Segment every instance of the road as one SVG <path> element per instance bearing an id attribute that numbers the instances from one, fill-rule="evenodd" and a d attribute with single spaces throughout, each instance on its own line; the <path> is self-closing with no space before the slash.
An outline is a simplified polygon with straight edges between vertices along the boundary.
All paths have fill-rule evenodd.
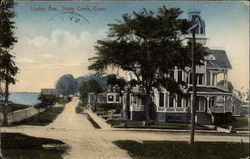
<path id="1" fill-rule="evenodd" d="M 122 150 L 113 144 L 112 142 L 116 140 L 134 140 L 138 141 L 147 140 L 161 140 L 184 141 L 189 141 L 189 133 L 163 132 L 141 131 L 128 131 L 113 129 L 100 123 L 104 129 L 95 129 L 87 119 L 86 115 L 78 114 L 75 113 L 75 108 L 79 102 L 79 98 L 73 98 L 71 102 L 65 105 L 64 111 L 59 115 L 55 121 L 47 126 L 26 126 L 6 127 L 2 128 L 2 132 L 20 132 L 31 136 L 51 138 L 57 139 L 62 141 L 69 145 L 70 149 L 68 153 L 64 154 L 63 158 L 68 159 L 130 159 L 130 158 L 126 151 Z M 249 142 L 249 138 L 246 136 L 234 136 L 214 134 L 197 134 L 195 139 L 198 141 L 218 141 Z"/>

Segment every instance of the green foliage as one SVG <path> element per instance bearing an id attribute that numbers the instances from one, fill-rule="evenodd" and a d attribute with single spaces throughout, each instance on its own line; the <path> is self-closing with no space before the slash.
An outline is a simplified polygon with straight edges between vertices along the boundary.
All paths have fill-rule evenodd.
<path id="1" fill-rule="evenodd" d="M 77 114 L 82 113 L 83 109 L 83 107 L 78 104 L 75 109 L 75 111 Z"/>
<path id="2" fill-rule="evenodd" d="M 18 69 L 13 60 L 14 56 L 9 53 L 10 49 L 12 49 L 17 40 L 14 34 L 15 24 L 16 23 L 12 20 L 15 16 L 14 9 L 14 1 L 12 0 L 5 1 L 1 0 L 0 3 L 0 66 L 1 70 L 0 73 L 0 77 L 5 80 L 6 83 L 5 88 L 5 100 L 7 103 L 8 99 L 9 88 L 8 86 L 11 82 L 11 84 L 15 84 L 15 81 L 14 76 L 18 73 Z"/>
<path id="3" fill-rule="evenodd" d="M 107 112 L 107 111 L 114 110 L 115 110 L 115 113 L 120 113 L 122 108 L 122 104 L 112 103 L 106 103 L 102 104 L 98 104 L 97 109 L 97 110 L 100 109 Z"/>
<path id="4" fill-rule="evenodd" d="M 151 121 L 149 126 L 146 128 L 159 129 L 166 129 L 183 130 L 190 130 L 190 124 L 185 123 L 169 122 L 163 122 Z M 145 127 L 141 125 L 143 125 L 143 121 L 140 121 L 128 120 L 121 118 L 116 119 L 108 120 L 107 123 L 111 124 L 116 127 L 122 127 L 123 124 L 126 124 L 126 127 L 132 127 L 141 128 L 145 128 Z M 207 128 L 197 125 L 196 126 L 196 130 L 202 130 L 207 129 Z"/>
<path id="5" fill-rule="evenodd" d="M 58 92 L 62 95 L 65 95 L 66 96 L 75 94 L 77 91 L 77 82 L 75 78 L 70 74 L 66 74 L 66 75 L 61 76 L 57 82 L 56 84 L 56 88 Z"/>
<path id="6" fill-rule="evenodd" d="M 53 122 L 57 117 L 64 109 L 64 107 L 52 107 L 52 109 L 50 109 L 40 114 L 35 115 L 31 117 L 16 123 L 13 124 L 17 125 L 28 125 L 41 126 L 45 126 Z"/>
<path id="7" fill-rule="evenodd" d="M 167 8 L 165 6 L 159 8 L 157 14 L 150 10 L 144 9 L 140 12 L 134 12 L 130 15 L 124 14 L 120 23 L 116 24 L 109 24 L 109 31 L 107 37 L 103 40 L 98 40 L 95 47 L 97 56 L 90 59 L 92 63 L 88 69 L 104 72 L 110 67 L 115 67 L 123 70 L 132 72 L 137 79 L 139 85 L 143 88 L 146 93 L 146 100 L 151 101 L 150 92 L 155 88 L 159 89 L 162 87 L 166 88 L 169 92 L 177 93 L 181 93 L 179 83 L 176 83 L 173 78 L 165 76 L 177 66 L 179 69 L 183 69 L 187 66 L 191 66 L 190 45 L 184 46 L 182 43 L 183 37 L 190 24 L 186 19 L 179 18 L 182 12 L 179 8 Z M 201 45 L 197 44 L 195 47 L 196 52 L 195 59 L 197 65 L 202 63 L 205 50 Z M 146 102 L 145 109 L 148 110 L 149 102 Z"/>
<path id="8" fill-rule="evenodd" d="M 233 84 L 229 81 L 227 81 L 228 83 L 228 88 L 227 88 L 231 93 L 234 89 L 234 88 Z M 222 86 L 225 85 L 226 80 L 222 80 L 217 83 L 218 86 Z"/>
<path id="9" fill-rule="evenodd" d="M 228 158 L 233 159 L 237 159 L 247 157 L 249 152 L 249 143 L 243 143 L 221 142 L 196 142 L 192 147 L 188 142 L 182 141 L 145 141 L 141 142 L 126 140 L 123 141 L 121 140 L 113 142 L 118 146 L 123 149 L 127 150 L 129 155 L 133 158 L 140 159 L 178 159 L 182 158 L 189 159 L 224 159 Z"/>
<path id="10" fill-rule="evenodd" d="M 56 104 L 57 100 L 58 100 L 56 96 L 54 95 L 40 94 L 40 97 L 39 95 L 38 100 L 42 101 L 41 102 L 40 106 L 45 107 L 51 107 Z"/>
<path id="11" fill-rule="evenodd" d="M 80 98 L 82 99 L 88 97 L 88 93 L 92 93 L 97 94 L 102 92 L 103 91 L 101 87 L 97 81 L 93 79 L 90 80 L 86 82 L 83 82 L 80 87 Z"/>
<path id="12" fill-rule="evenodd" d="M 142 126 L 142 121 L 134 121 L 130 120 L 118 119 L 111 119 L 113 120 L 108 120 L 107 123 L 112 125 L 113 126 L 118 126 L 124 124 L 128 125 L 126 126 L 138 127 Z"/>
<path id="13" fill-rule="evenodd" d="M 19 104 L 11 103 L 12 107 L 12 111 L 15 111 L 25 109 L 32 107 L 31 106 Z"/>
<path id="14" fill-rule="evenodd" d="M 82 113 L 85 108 L 87 105 L 87 99 L 83 99 L 83 101 L 80 101 L 76 107 L 75 109 L 76 113 Z"/>
<path id="15" fill-rule="evenodd" d="M 71 101 L 72 99 L 72 97 L 64 96 L 62 97 L 58 97 L 57 99 L 57 103 L 61 104 L 65 104 Z"/>
<path id="16" fill-rule="evenodd" d="M 66 150 L 60 149 L 62 150 L 45 150 L 42 146 L 42 145 L 47 144 L 55 144 L 59 145 L 66 144 L 61 141 L 52 139 L 42 138 L 33 137 L 18 133 L 1 133 L 1 139 L 2 145 L 1 147 L 3 156 L 6 158 L 17 159 L 42 159 L 46 158 L 53 159 L 62 159 L 62 155 Z"/>
<path id="17" fill-rule="evenodd" d="M 187 54 L 185 48 L 182 44 L 181 36 L 184 31 L 184 25 L 187 25 L 187 20 L 178 18 L 182 11 L 174 8 L 168 9 L 162 6 L 156 15 L 152 11 L 144 9 L 140 13 L 133 12 L 132 17 L 127 14 L 123 15 L 123 21 L 119 24 L 109 24 L 110 30 L 107 40 L 99 40 L 96 48 L 97 52 L 97 56 L 91 59 L 93 63 L 89 67 L 89 69 L 93 69 L 99 71 L 104 71 L 110 66 L 114 66 L 134 73 L 141 85 L 148 87 L 157 86 L 165 77 L 162 75 L 175 68 L 173 67 L 177 66 L 183 68 L 188 65 L 191 65 L 184 59 L 190 59 Z M 138 67 L 141 71 L 137 71 Z"/>
<path id="18" fill-rule="evenodd" d="M 236 120 L 234 118 L 232 114 L 233 113 L 226 112 L 228 113 L 213 113 L 214 119 L 214 124 L 217 125 L 222 125 L 231 123 Z"/>
<path id="19" fill-rule="evenodd" d="M 15 5 L 14 0 L 1 0 L 0 3 L 0 48 L 8 49 L 13 47 L 14 45 L 17 41 L 17 39 L 14 34 L 14 29 L 16 28 L 15 23 L 13 20 L 13 19 L 15 16 L 14 7 Z"/>
<path id="20" fill-rule="evenodd" d="M 0 65 L 1 70 L 0 73 L 0 77 L 5 80 L 8 84 L 15 84 L 15 80 L 14 75 L 15 77 L 18 72 L 18 68 L 13 60 L 14 56 L 8 53 L 10 52 L 3 50 L 0 48 L 0 62 L 1 60 Z"/>
<path id="21" fill-rule="evenodd" d="M 116 78 L 118 77 L 114 74 L 110 74 L 106 76 L 107 82 L 107 84 L 113 87 L 117 86 L 116 87 L 115 89 L 117 89 L 116 91 L 120 93 L 121 93 L 121 90 L 122 92 L 127 84 L 126 80 L 123 78 Z"/>

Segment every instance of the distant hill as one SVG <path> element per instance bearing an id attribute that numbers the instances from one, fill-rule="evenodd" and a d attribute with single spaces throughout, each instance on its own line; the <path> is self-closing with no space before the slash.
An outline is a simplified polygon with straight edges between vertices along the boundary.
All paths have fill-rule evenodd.
<path id="1" fill-rule="evenodd" d="M 105 77 L 98 75 L 94 74 L 83 76 L 76 78 L 72 77 L 74 76 L 70 74 L 65 74 L 60 77 L 56 84 L 56 88 L 60 94 L 65 95 L 75 94 L 79 92 L 79 89 L 83 81 L 84 82 L 85 82 L 91 79 L 93 79 L 97 81 L 103 89 L 104 91 L 107 87 L 107 82 L 105 78 Z"/>

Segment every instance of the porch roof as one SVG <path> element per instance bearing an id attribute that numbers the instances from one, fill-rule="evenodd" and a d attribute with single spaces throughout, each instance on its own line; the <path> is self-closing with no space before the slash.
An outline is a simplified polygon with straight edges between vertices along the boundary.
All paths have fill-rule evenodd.
<path id="1" fill-rule="evenodd" d="M 227 91 L 214 87 L 197 87 L 196 90 L 197 90 L 197 94 L 231 94 L 229 93 L 231 92 Z M 190 87 L 190 92 L 192 92 L 192 87 Z"/>

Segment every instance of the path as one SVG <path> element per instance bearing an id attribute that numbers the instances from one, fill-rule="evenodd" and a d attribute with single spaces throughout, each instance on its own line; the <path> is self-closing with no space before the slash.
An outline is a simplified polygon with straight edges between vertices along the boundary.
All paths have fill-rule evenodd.
<path id="1" fill-rule="evenodd" d="M 144 140 L 166 140 L 185 141 L 189 140 L 189 133 L 163 132 L 134 131 L 128 131 L 113 129 L 108 127 L 100 120 L 96 117 L 91 114 L 100 125 L 106 129 L 95 129 L 84 115 L 75 113 L 75 108 L 78 103 L 78 98 L 74 98 L 70 103 L 66 104 L 64 111 L 62 112 L 54 122 L 49 125 L 44 127 L 36 126 L 23 126 L 2 128 L 2 131 L 15 132 L 21 132 L 32 136 L 52 138 L 58 139 L 63 141 L 72 147 L 71 148 L 68 154 L 63 155 L 65 159 L 126 159 L 130 158 L 125 151 L 120 149 L 112 143 L 112 141 L 119 140 L 135 140 L 139 141 Z M 232 136 L 213 134 L 197 134 L 195 139 L 198 141 L 230 141 L 241 142 L 239 141 L 249 142 L 249 138 L 246 136 Z"/>
<path id="2" fill-rule="evenodd" d="M 64 111 L 60 114 L 54 122 L 49 125 L 44 127 L 36 126 L 22 126 L 14 127 L 2 128 L 2 131 L 15 132 L 21 132 L 33 136 L 51 138 L 62 140 L 66 143 L 71 147 L 70 151 L 66 154 L 64 156 L 65 159 L 126 159 L 130 158 L 125 151 L 120 149 L 109 141 L 106 138 L 99 130 L 95 129 L 84 115 L 75 113 L 75 108 L 78 103 L 78 98 L 74 98 L 70 103 L 66 104 Z"/>

